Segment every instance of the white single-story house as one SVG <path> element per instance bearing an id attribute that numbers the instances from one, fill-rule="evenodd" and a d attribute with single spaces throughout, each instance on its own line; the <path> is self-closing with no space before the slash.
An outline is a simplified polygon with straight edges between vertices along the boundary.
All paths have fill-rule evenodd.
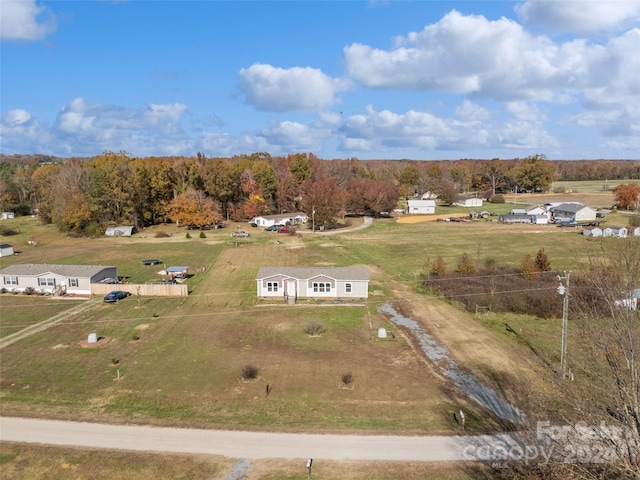
<path id="1" fill-rule="evenodd" d="M 526 213 L 530 215 L 543 215 L 547 217 L 549 220 L 551 217 L 551 212 L 547 209 L 544 207 L 537 205 L 527 208 L 525 213 Z"/>
<path id="2" fill-rule="evenodd" d="M 340 298 L 368 298 L 369 270 L 365 267 L 260 267 L 256 277 L 258 297 L 282 298 L 287 302 L 299 298 L 335 299 Z"/>
<path id="3" fill-rule="evenodd" d="M 130 236 L 138 232 L 136 226 L 117 226 L 115 227 L 108 227 L 105 232 L 105 236 Z"/>
<path id="4" fill-rule="evenodd" d="M 293 213 L 288 213 L 258 216 L 257 216 L 252 219 L 250 223 L 253 223 L 261 227 L 267 227 L 275 225 L 295 225 L 306 224 L 308 221 L 308 216 L 303 212 L 295 212 Z"/>
<path id="5" fill-rule="evenodd" d="M 2 212 L 0 215 L 0 219 L 4 220 L 7 219 L 11 219 L 15 218 L 15 213 L 13 212 Z"/>
<path id="6" fill-rule="evenodd" d="M 436 200 L 430 199 L 425 200 L 408 200 L 408 205 L 407 214 L 435 214 Z"/>
<path id="7" fill-rule="evenodd" d="M 640 226 L 635 226 L 637 227 L 629 227 L 629 235 L 632 236 L 640 236 Z"/>
<path id="8" fill-rule="evenodd" d="M 554 218 L 556 222 L 570 222 L 572 223 L 584 221 L 592 221 L 596 219 L 596 210 L 590 207 L 577 203 L 563 203 L 552 208 Z"/>
<path id="9" fill-rule="evenodd" d="M 603 232 L 602 228 L 595 226 L 588 226 L 583 229 L 583 234 L 584 236 L 597 237 L 601 237 L 603 236 Z"/>
<path id="10" fill-rule="evenodd" d="M 0 257 L 2 257 L 14 255 L 14 249 L 12 245 L 8 244 L 0 244 Z"/>
<path id="11" fill-rule="evenodd" d="M 65 294 L 72 294 L 87 295 L 91 294 L 91 283 L 113 283 L 117 281 L 117 272 L 115 266 L 71 265 L 25 264 L 15 264 L 0 270 L 0 287 L 10 291 L 21 292 L 30 287 L 38 292 L 58 295 Z"/>
<path id="12" fill-rule="evenodd" d="M 455 205 L 465 207 L 481 207 L 483 204 L 483 199 L 481 198 L 463 196 L 459 196 L 454 204 Z"/>

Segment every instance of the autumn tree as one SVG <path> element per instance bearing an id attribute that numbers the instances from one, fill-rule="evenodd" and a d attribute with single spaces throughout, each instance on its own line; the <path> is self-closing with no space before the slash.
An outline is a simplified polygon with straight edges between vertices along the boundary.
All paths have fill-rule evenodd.
<path id="1" fill-rule="evenodd" d="M 614 188 L 613 192 L 615 196 L 617 207 L 621 209 L 637 209 L 640 205 L 640 183 L 630 183 L 628 184 L 621 184 Z"/>
<path id="2" fill-rule="evenodd" d="M 429 262 L 428 268 L 429 270 L 429 274 L 435 276 L 444 276 L 447 272 L 447 268 L 445 260 L 440 256 L 435 259 Z"/>
<path id="3" fill-rule="evenodd" d="M 222 214 L 225 218 L 229 216 L 229 204 L 238 200 L 241 194 L 240 174 L 235 171 L 231 163 L 228 159 L 218 158 L 213 159 L 207 159 L 202 168 L 202 173 L 205 190 L 212 198 L 220 203 Z"/>
<path id="4" fill-rule="evenodd" d="M 544 248 L 540 248 L 537 253 L 535 260 L 536 268 L 541 272 L 546 272 L 551 270 L 550 263 L 545 251 L 544 252 Z"/>
<path id="5" fill-rule="evenodd" d="M 456 267 L 456 272 L 463 274 L 473 274 L 477 272 L 476 266 L 469 254 L 465 252 L 460 258 Z"/>
<path id="6" fill-rule="evenodd" d="M 516 179 L 518 187 L 522 189 L 537 191 L 548 191 L 555 178 L 555 167 L 548 161 L 544 155 L 536 154 L 525 158 L 517 173 Z"/>
<path id="7" fill-rule="evenodd" d="M 505 167 L 498 158 L 493 158 L 487 163 L 482 171 L 482 178 L 484 182 L 491 190 L 491 196 L 495 195 L 497 189 L 505 184 Z"/>
<path id="8" fill-rule="evenodd" d="M 448 204 L 453 205 L 457 201 L 458 197 L 458 191 L 455 185 L 449 182 L 443 184 L 439 193 L 439 199 Z"/>
<path id="9" fill-rule="evenodd" d="M 527 253 L 521 260 L 519 272 L 521 277 L 525 279 L 535 279 L 540 277 L 540 271 L 535 260 Z"/>
<path id="10" fill-rule="evenodd" d="M 314 219 L 315 226 L 331 227 L 335 224 L 335 220 L 338 214 L 343 208 L 342 192 L 338 188 L 335 182 L 332 178 L 327 178 L 322 180 L 306 182 L 303 187 L 302 198 L 302 205 L 307 216 Z"/>
<path id="11" fill-rule="evenodd" d="M 220 222 L 222 219 L 216 208 L 215 201 L 206 195 L 203 191 L 187 190 L 172 200 L 165 208 L 165 214 L 173 221 L 180 225 L 195 225 L 199 227 Z"/>
<path id="12" fill-rule="evenodd" d="M 345 205 L 347 210 L 362 213 L 369 211 L 377 213 L 393 210 L 397 206 L 398 196 L 398 190 L 391 182 L 380 180 L 374 180 L 354 179 L 347 185 L 345 195 Z"/>

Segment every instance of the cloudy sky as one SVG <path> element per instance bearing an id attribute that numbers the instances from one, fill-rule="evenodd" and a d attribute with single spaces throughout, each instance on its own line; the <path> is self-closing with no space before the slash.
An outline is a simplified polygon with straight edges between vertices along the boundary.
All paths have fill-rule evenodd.
<path id="1" fill-rule="evenodd" d="M 266 152 L 276 156 L 309 151 L 323 158 L 402 159 L 515 158 L 541 152 L 551 159 L 640 158 L 640 0 L 606 1 L 383 1 L 121 1 L 0 0 L 1 73 L 0 94 L 0 153 L 41 153 L 62 156 L 92 156 L 107 150 L 127 152 L 135 156 L 195 155 L 220 156 Z"/>

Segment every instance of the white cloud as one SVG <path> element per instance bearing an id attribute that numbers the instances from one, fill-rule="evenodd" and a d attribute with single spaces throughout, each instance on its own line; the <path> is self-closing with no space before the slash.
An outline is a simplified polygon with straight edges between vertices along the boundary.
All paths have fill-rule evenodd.
<path id="1" fill-rule="evenodd" d="M 5 40 L 38 40 L 55 31 L 57 27 L 57 23 L 55 15 L 46 7 L 37 5 L 35 0 L 0 0 L 0 39 Z"/>
<path id="2" fill-rule="evenodd" d="M 297 67 L 286 69 L 278 68 L 264 64 L 255 64 L 250 67 L 239 71 L 240 81 L 240 89 L 249 103 L 259 110 L 277 112 L 288 112 L 292 111 L 309 112 L 318 111 L 336 103 L 336 94 L 346 89 L 347 85 L 346 81 L 331 78 L 317 69 Z"/>
<path id="3" fill-rule="evenodd" d="M 502 101 L 524 100 L 529 101 L 564 102 L 588 89 L 602 87 L 622 80 L 618 76 L 624 76 L 625 81 L 636 81 L 637 76 L 631 76 L 620 66 L 624 57 L 616 52 L 617 43 L 625 44 L 625 55 L 640 50 L 638 43 L 621 37 L 612 39 L 607 45 L 591 44 L 582 38 L 558 44 L 546 36 L 530 34 L 514 21 L 504 18 L 492 21 L 482 16 L 465 15 L 453 10 L 436 23 L 397 39 L 394 49 L 384 50 L 357 43 L 344 48 L 347 73 L 367 87 L 382 89 L 396 89 L 438 91 L 493 98 Z"/>
<path id="4" fill-rule="evenodd" d="M 474 103 L 467 99 L 465 99 L 462 104 L 458 105 L 456 108 L 456 115 L 463 120 L 470 121 L 476 121 L 485 120 L 490 117 L 490 112 L 484 108 Z"/>
<path id="5" fill-rule="evenodd" d="M 514 8 L 524 23 L 538 26 L 559 32 L 589 33 L 618 31 L 640 23 L 640 0 L 626 0 L 608 1 L 586 0 L 555 1 L 543 0 L 528 0 Z"/>

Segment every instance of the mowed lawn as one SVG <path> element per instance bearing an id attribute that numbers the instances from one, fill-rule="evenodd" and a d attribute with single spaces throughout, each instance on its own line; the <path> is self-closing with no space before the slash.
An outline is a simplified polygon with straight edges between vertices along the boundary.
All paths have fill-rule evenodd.
<path id="1" fill-rule="evenodd" d="M 451 432 L 457 428 L 451 417 L 465 399 L 435 373 L 399 332 L 395 341 L 375 339 L 378 326 L 396 331 L 377 311 L 379 304 L 393 300 L 392 283 L 402 282 L 421 292 L 419 279 L 428 261 L 442 255 L 451 270 L 464 251 L 481 264 L 490 258 L 502 265 L 517 265 L 525 254 L 535 255 L 539 248 L 545 248 L 553 269 L 579 268 L 590 242 L 573 230 L 547 226 L 507 226 L 488 222 L 399 224 L 391 220 L 379 220 L 369 229 L 328 236 L 306 233 L 302 238 L 250 229 L 252 237 L 235 245 L 229 244 L 231 228 L 206 233 L 206 238 L 185 238 L 184 230 L 161 226 L 130 238 L 71 239 L 51 233 L 52 227 L 28 226 L 34 230 L 20 234 L 47 238 L 47 261 L 61 263 L 112 264 L 130 281 L 147 281 L 156 277 L 156 267 L 142 267 L 141 258 L 158 257 L 168 264 L 189 265 L 194 275 L 189 281 L 191 294 L 188 298 L 130 298 L 114 305 L 98 303 L 93 309 L 1 350 L 0 395 L 2 414 L 29 414 L 80 419 L 270 430 L 361 431 L 418 433 Z M 260 265 L 365 265 L 371 268 L 371 296 L 363 306 L 282 305 L 255 301 L 255 276 Z M 48 310 L 52 300 L 31 297 L 29 309 L 14 308 L 17 296 L 1 295 L 1 330 L 38 321 L 59 311 Z M 483 430 L 483 411 L 471 402 L 469 428 Z M 312 320 L 322 323 L 327 331 L 315 338 L 303 331 Z M 260 369 L 256 380 L 242 380 L 242 369 L 250 364 Z M 107 342 L 91 349 L 82 343 L 94 332 Z M 10 260 L 36 262 L 36 247 Z M 340 381 L 345 373 L 352 374 L 353 382 L 345 386 Z M 171 237 L 154 238 L 157 230 L 171 232 Z"/>

